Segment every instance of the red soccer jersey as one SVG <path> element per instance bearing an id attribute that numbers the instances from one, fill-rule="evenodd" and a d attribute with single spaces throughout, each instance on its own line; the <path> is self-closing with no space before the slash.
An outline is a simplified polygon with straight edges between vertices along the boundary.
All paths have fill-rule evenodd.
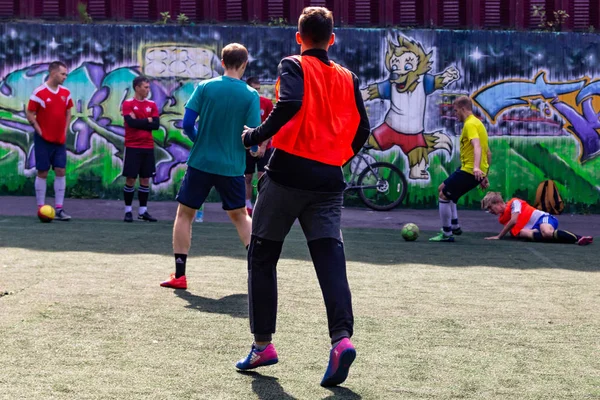
<path id="1" fill-rule="evenodd" d="M 53 91 L 45 84 L 36 89 L 31 96 L 28 105 L 28 110 L 36 112 L 36 119 L 41 129 L 42 138 L 50 143 L 64 144 L 66 140 L 66 130 L 68 122 L 66 116 L 67 111 L 74 105 L 71 97 L 70 91 L 64 87 L 59 85 L 56 91 Z"/>
<path id="2" fill-rule="evenodd" d="M 264 122 L 272 111 L 273 109 L 273 104 L 271 100 L 267 98 L 261 96 L 260 99 L 260 104 L 261 122 Z M 269 140 L 269 142 L 267 146 L 267 149 L 271 148 L 271 140 Z"/>
<path id="3" fill-rule="evenodd" d="M 158 109 L 154 101 L 146 99 L 141 101 L 134 98 L 132 98 L 123 102 L 122 109 L 122 115 L 125 116 L 133 112 L 137 119 L 146 119 L 150 117 L 157 118 L 159 117 Z M 125 123 L 125 147 L 134 148 L 154 148 L 153 136 L 151 131 L 132 128 Z"/>

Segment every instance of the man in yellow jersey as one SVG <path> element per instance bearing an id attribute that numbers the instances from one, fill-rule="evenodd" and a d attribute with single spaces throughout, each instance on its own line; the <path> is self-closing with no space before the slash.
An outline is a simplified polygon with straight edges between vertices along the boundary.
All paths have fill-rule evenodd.
<path id="1" fill-rule="evenodd" d="M 487 132 L 481 121 L 472 114 L 472 100 L 464 95 L 454 101 L 454 111 L 458 118 L 464 125 L 460 138 L 460 150 L 461 168 L 450 175 L 439 187 L 439 212 L 442 224 L 442 232 L 428 240 L 438 242 L 454 242 L 454 235 L 463 234 L 458 221 L 457 208 L 456 204 L 461 197 L 479 185 L 485 189 L 490 185 L 487 176 L 491 160 L 491 153 L 489 149 Z"/>

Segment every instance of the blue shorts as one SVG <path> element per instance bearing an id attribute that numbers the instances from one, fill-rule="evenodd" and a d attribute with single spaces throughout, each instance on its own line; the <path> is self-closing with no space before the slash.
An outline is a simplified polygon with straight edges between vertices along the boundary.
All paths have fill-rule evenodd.
<path id="1" fill-rule="evenodd" d="M 59 144 L 48 142 L 35 132 L 34 137 L 34 152 L 36 164 L 36 169 L 39 171 L 49 171 L 51 166 L 54 168 L 65 168 L 67 160 L 66 145 L 64 144 Z"/>
<path id="2" fill-rule="evenodd" d="M 245 207 L 245 181 L 244 176 L 234 177 L 218 175 L 204 172 L 188 166 L 187 170 L 176 198 L 178 202 L 193 209 L 199 209 L 205 201 L 214 186 L 221 198 L 223 209 L 227 211 L 243 208 Z"/>
<path id="3" fill-rule="evenodd" d="M 554 216 L 550 215 L 544 215 L 538 219 L 534 225 L 531 229 L 540 231 L 540 225 L 543 224 L 548 224 L 552 225 L 555 230 L 558 228 L 559 223 L 557 219 Z"/>

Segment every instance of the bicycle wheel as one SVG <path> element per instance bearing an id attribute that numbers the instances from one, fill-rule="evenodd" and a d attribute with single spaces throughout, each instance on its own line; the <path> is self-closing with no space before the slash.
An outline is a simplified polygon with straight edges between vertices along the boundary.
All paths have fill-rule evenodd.
<path id="1" fill-rule="evenodd" d="M 359 187 L 359 195 L 364 204 L 370 208 L 377 211 L 384 211 L 391 210 L 402 202 L 406 196 L 407 182 L 403 174 L 395 165 L 385 162 L 377 162 L 370 165 L 362 171 L 358 178 L 357 184 Z"/>

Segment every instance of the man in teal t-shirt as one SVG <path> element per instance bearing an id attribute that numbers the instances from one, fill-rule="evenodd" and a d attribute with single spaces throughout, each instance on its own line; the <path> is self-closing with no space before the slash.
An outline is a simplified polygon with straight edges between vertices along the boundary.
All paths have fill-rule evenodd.
<path id="1" fill-rule="evenodd" d="M 243 176 L 245 171 L 246 150 L 239 140 L 244 125 L 256 127 L 261 124 L 260 113 L 260 98 L 257 92 L 240 79 L 230 77 L 227 75 L 201 82 L 197 87 L 186 105 L 186 109 L 196 112 L 199 116 L 197 131 L 198 135 L 190 152 L 188 160 L 188 166 L 209 173 L 225 176 Z"/>
<path id="2" fill-rule="evenodd" d="M 199 84 L 187 103 L 183 123 L 183 130 L 194 142 L 187 161 L 188 167 L 177 196 L 179 204 L 173 230 L 173 248 L 176 270 L 167 281 L 162 282 L 160 286 L 186 290 L 187 282 L 185 273 L 187 257 L 191 243 L 191 230 L 195 211 L 201 207 L 214 186 L 221 197 L 223 207 L 236 227 L 242 243 L 248 248 L 251 235 L 251 220 L 245 208 L 245 181 L 244 176 L 246 156 L 246 151 L 240 139 L 244 126 L 255 127 L 261 124 L 259 94 L 241 79 L 248 63 L 248 53 L 245 47 L 233 42 L 222 49 L 222 62 L 225 72 L 223 76 L 204 81 Z M 198 119 L 198 128 L 194 128 Z"/>

